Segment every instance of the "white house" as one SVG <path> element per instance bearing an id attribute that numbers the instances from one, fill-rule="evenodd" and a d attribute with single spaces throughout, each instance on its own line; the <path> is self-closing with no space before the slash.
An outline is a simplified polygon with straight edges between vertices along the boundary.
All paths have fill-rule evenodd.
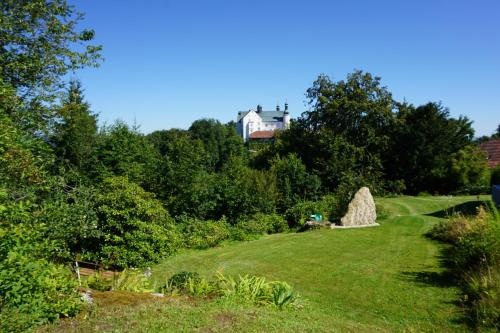
<path id="1" fill-rule="evenodd" d="M 281 111 L 279 105 L 277 106 L 275 111 L 263 111 L 261 105 L 257 105 L 257 110 L 242 111 L 238 112 L 237 121 L 237 133 L 242 136 L 244 141 L 247 142 L 251 140 L 268 140 L 274 138 L 275 131 L 288 128 L 290 123 L 290 116 L 288 110 L 288 105 L 286 102 L 284 111 Z"/>

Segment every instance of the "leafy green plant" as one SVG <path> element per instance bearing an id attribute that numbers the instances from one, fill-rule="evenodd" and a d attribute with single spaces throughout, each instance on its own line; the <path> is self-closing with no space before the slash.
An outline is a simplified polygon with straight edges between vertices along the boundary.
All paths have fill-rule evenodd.
<path id="1" fill-rule="evenodd" d="M 272 304 L 281 309 L 288 306 L 299 306 L 299 295 L 294 291 L 292 287 L 285 282 L 277 281 L 271 283 L 271 304 Z"/>
<path id="2" fill-rule="evenodd" d="M 88 278 L 82 279 L 82 284 L 85 288 L 86 287 L 100 291 L 108 291 L 112 288 L 110 279 L 106 279 L 98 272 L 94 273 L 96 274 L 86 277 Z"/>
<path id="3" fill-rule="evenodd" d="M 192 296 L 206 296 L 216 291 L 216 290 L 215 286 L 211 282 L 204 278 L 195 278 L 189 277 L 184 284 L 184 288 L 187 293 Z"/>
<path id="4" fill-rule="evenodd" d="M 61 317 L 74 316 L 80 309 L 82 302 L 76 289 L 77 284 L 69 269 L 61 265 L 57 265 L 37 256 L 41 253 L 40 246 L 37 242 L 37 230 L 25 225 L 13 225 L 8 228 L 0 227 L 0 331 L 9 332 L 24 331 L 41 324 L 54 321 Z"/>
<path id="5" fill-rule="evenodd" d="M 278 281 L 268 282 L 262 277 L 247 275 L 238 277 L 238 279 L 218 273 L 217 275 L 218 291 L 224 298 L 231 299 L 263 305 L 270 305 L 275 306 L 281 309 L 285 307 L 296 307 L 300 306 L 299 300 L 300 296 L 285 282 Z"/>
<path id="6" fill-rule="evenodd" d="M 97 227 L 100 231 L 100 236 L 92 241 L 92 246 L 86 253 L 91 261 L 122 268 L 129 267 L 143 267 L 175 252 L 180 245 L 177 233 L 173 225 L 173 221 L 161 203 L 150 193 L 145 191 L 139 186 L 131 182 L 125 177 L 106 178 L 101 187 L 101 191 L 96 198 L 96 212 L 99 222 Z"/>
<path id="7" fill-rule="evenodd" d="M 245 217 L 239 220 L 235 226 L 237 230 L 233 230 L 233 239 L 238 240 L 246 240 L 254 238 L 257 235 L 270 234 L 284 232 L 288 230 L 288 225 L 285 219 L 281 216 L 277 214 L 269 214 L 257 213 L 250 217 Z"/>
<path id="8" fill-rule="evenodd" d="M 154 288 L 151 288 L 151 281 L 142 271 L 134 269 L 125 269 L 117 275 L 113 280 L 111 290 L 121 291 L 125 291 L 145 293 L 152 292 Z"/>
<path id="9" fill-rule="evenodd" d="M 309 219 L 310 215 L 318 212 L 324 214 L 325 208 L 322 202 L 310 201 L 302 201 L 291 207 L 286 211 L 285 215 L 287 220 L 290 227 L 298 227 L 303 226 L 305 222 Z"/>
<path id="10" fill-rule="evenodd" d="M 178 229 L 183 236 L 184 242 L 184 246 L 188 248 L 194 248 L 201 249 L 213 247 L 218 245 L 225 240 L 229 238 L 231 233 L 230 229 L 231 227 L 224 218 L 217 221 L 204 221 L 184 215 L 177 218 L 177 223 Z"/>
<path id="11" fill-rule="evenodd" d="M 188 272 L 184 271 L 175 274 L 168 279 L 164 285 L 159 288 L 159 292 L 170 294 L 177 294 L 182 293 L 187 294 L 191 296 L 206 296 L 217 291 L 214 284 L 206 279 L 199 276 L 199 274 L 195 272 Z"/>

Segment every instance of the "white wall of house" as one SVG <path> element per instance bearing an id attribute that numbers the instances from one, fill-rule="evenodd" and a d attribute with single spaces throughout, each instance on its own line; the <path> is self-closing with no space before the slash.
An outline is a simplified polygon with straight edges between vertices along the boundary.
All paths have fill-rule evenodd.
<path id="1" fill-rule="evenodd" d="M 237 124 L 237 130 L 238 134 L 242 136 L 244 143 L 248 141 L 251 133 L 258 131 L 272 131 L 276 130 L 285 129 L 289 127 L 290 119 L 289 114 L 285 113 L 283 118 L 283 122 L 277 121 L 268 122 L 264 122 L 260 116 L 257 112 L 252 110 L 245 115 Z"/>

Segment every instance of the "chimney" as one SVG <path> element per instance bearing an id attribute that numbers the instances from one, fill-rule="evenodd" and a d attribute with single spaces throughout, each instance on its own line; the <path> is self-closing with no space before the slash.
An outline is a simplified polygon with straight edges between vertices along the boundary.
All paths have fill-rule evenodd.
<path id="1" fill-rule="evenodd" d="M 281 105 L 277 104 L 276 109 L 276 111 L 280 111 L 280 106 Z"/>
<path id="2" fill-rule="evenodd" d="M 257 113 L 261 113 L 262 111 L 262 107 L 259 103 L 257 106 Z"/>
<path id="3" fill-rule="evenodd" d="M 284 109 L 285 113 L 288 113 L 288 104 L 286 101 L 284 108 L 285 106 L 285 111 Z"/>

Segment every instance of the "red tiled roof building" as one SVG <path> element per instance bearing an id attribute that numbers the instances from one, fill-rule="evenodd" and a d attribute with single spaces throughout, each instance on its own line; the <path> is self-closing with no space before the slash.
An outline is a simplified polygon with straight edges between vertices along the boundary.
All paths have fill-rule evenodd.
<path id="1" fill-rule="evenodd" d="M 480 147 L 487 153 L 488 165 L 490 168 L 494 168 L 500 165 L 500 139 L 492 139 L 488 141 L 481 144 Z"/>

